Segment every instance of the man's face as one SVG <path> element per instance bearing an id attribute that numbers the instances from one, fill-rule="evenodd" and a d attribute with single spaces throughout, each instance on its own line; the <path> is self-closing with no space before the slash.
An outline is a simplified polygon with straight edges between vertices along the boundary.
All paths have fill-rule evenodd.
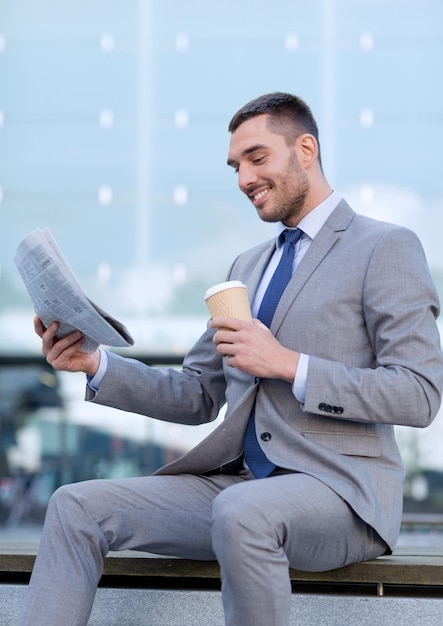
<path id="1" fill-rule="evenodd" d="M 288 146 L 283 135 L 271 132 L 267 127 L 268 115 L 259 115 L 241 124 L 231 137 L 228 158 L 228 165 L 232 166 L 238 174 L 239 187 L 248 197 L 254 205 L 261 219 L 268 222 L 282 221 L 286 226 L 296 226 L 307 211 L 305 204 L 310 187 L 306 173 L 300 165 L 298 160 L 296 142 Z"/>

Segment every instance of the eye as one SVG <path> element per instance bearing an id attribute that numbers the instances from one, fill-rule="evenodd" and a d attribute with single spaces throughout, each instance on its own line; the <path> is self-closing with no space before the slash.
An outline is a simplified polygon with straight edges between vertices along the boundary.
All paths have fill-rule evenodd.
<path id="1" fill-rule="evenodd" d="M 253 159 L 252 162 L 254 165 L 258 165 L 264 161 L 265 160 L 265 156 L 261 156 Z"/>

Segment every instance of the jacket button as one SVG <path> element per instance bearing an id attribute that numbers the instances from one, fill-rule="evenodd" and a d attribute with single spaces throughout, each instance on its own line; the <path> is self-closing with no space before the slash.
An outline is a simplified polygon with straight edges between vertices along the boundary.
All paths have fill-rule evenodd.
<path id="1" fill-rule="evenodd" d="M 269 441 L 272 437 L 272 436 L 269 432 L 265 432 L 261 434 L 261 440 L 265 442 Z"/>
<path id="2" fill-rule="evenodd" d="M 318 407 L 320 409 L 318 410 L 324 411 L 326 410 L 326 406 L 328 406 L 324 403 L 320 403 Z"/>

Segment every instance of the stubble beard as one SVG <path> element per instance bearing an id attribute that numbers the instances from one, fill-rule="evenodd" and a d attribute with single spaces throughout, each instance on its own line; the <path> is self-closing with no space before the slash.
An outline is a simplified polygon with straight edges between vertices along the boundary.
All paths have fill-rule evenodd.
<path id="1" fill-rule="evenodd" d="M 299 165 L 295 152 L 289 160 L 288 167 L 283 180 L 290 181 L 282 191 L 281 198 L 276 199 L 277 204 L 270 213 L 262 212 L 258 209 L 258 213 L 262 221 L 270 223 L 281 222 L 289 226 L 296 226 L 305 214 L 306 199 L 307 199 L 310 189 L 309 181 L 304 171 Z M 275 187 L 271 184 L 271 189 Z"/>

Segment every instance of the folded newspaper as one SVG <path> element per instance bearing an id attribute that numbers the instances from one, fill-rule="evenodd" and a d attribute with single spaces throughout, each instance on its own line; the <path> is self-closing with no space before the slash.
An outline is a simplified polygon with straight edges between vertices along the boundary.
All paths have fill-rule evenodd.
<path id="1" fill-rule="evenodd" d="M 14 260 L 32 301 L 35 312 L 47 328 L 52 321 L 59 321 L 60 327 L 57 336 L 61 338 L 76 329 L 80 330 L 86 338 L 81 351 L 94 352 L 100 344 L 118 347 L 127 347 L 135 343 L 124 325 L 119 322 L 87 298 L 65 259 L 48 228 L 36 228 L 19 244 Z"/>

